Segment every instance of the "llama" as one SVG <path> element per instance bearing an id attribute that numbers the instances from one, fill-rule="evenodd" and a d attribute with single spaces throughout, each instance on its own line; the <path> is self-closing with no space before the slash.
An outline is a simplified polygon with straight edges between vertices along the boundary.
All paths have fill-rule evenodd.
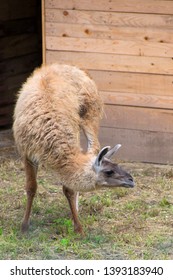
<path id="1" fill-rule="evenodd" d="M 128 187 L 134 187 L 133 177 L 116 164 L 109 159 L 114 155 L 121 145 L 117 145 L 111 149 L 108 145 L 101 149 L 99 144 L 98 137 L 99 122 L 103 111 L 103 104 L 93 80 L 83 71 L 74 66 L 56 64 L 44 65 L 37 69 L 32 74 L 23 85 L 19 93 L 15 108 L 14 115 L 13 132 L 17 148 L 23 160 L 26 176 L 26 184 L 27 202 L 26 209 L 21 229 L 25 233 L 28 229 L 31 210 L 33 201 L 37 188 L 37 183 L 36 179 L 38 166 L 41 163 L 55 169 L 63 187 L 63 191 L 68 201 L 71 211 L 74 224 L 74 231 L 83 234 L 82 226 L 78 217 L 78 192 L 85 192 L 105 187 L 115 187 L 119 186 Z M 81 128 L 86 136 L 88 145 L 86 153 L 81 150 L 80 139 L 80 132 Z"/>

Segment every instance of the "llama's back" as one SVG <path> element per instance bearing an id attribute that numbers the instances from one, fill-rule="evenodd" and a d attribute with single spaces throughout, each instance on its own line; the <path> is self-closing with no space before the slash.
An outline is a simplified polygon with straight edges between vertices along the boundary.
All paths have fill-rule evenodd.
<path id="1" fill-rule="evenodd" d="M 43 66 L 35 71 L 27 80 L 20 91 L 15 110 L 14 117 L 14 126 L 13 124 L 14 135 L 17 147 L 21 155 L 35 161 L 41 161 L 52 164 L 55 162 L 60 163 L 63 157 L 63 163 L 68 155 L 79 149 L 80 147 L 79 133 L 80 127 L 86 123 L 95 119 L 97 124 L 102 108 L 101 101 L 94 82 L 82 71 L 74 67 L 63 65 L 53 64 L 48 66 Z"/>

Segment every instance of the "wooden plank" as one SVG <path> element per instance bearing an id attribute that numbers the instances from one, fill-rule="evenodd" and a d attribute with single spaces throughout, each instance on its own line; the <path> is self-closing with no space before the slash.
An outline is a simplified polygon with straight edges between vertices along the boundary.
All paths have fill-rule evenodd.
<path id="1" fill-rule="evenodd" d="M 29 17 L 36 16 L 37 8 L 37 1 L 33 0 L 25 1 L 25 4 L 23 0 L 6 0 L 8 1 L 1 0 L 0 3 L 0 19 L 2 20 L 6 20 L 21 19 Z"/>
<path id="2" fill-rule="evenodd" d="M 6 20 L 10 19 L 9 18 L 9 6 L 8 1 L 0 1 L 0 17 L 1 21 Z"/>
<path id="3" fill-rule="evenodd" d="M 12 123 L 12 117 L 14 109 L 14 105 L 6 105 L 8 106 L 4 106 L 0 107 L 0 126 L 4 126 L 9 125 Z"/>
<path id="4" fill-rule="evenodd" d="M 14 149 L 14 140 L 13 133 L 11 129 L 4 129 L 6 130 L 1 130 L 0 133 L 0 147 L 1 151 L 2 152 L 2 151 L 1 147 L 2 148 L 8 148 L 6 147 Z M 6 153 L 6 149 L 4 149 L 4 154 Z M 1 152 L 1 155 L 2 155 L 2 153 Z"/>
<path id="5" fill-rule="evenodd" d="M 2 107 L 2 106 L 6 105 L 13 104 L 16 102 L 16 94 L 19 89 L 20 88 L 14 88 L 10 90 L 6 89 L 6 86 L 4 86 L 4 91 L 2 91 L 2 87 L 1 86 L 0 94 L 1 98 L 0 99 L 0 112 Z"/>
<path id="6" fill-rule="evenodd" d="M 6 83 L 4 84 L 5 83 L 0 84 L 0 90 L 1 96 L 3 91 L 4 93 L 10 90 L 12 91 L 17 88 L 19 89 L 22 84 L 27 78 L 29 76 L 30 72 L 24 72 L 26 73 L 19 74 L 15 76 L 11 76 L 6 79 Z M 15 90 L 14 93 L 15 95 Z"/>
<path id="7" fill-rule="evenodd" d="M 172 96 L 156 95 L 158 96 L 146 94 L 148 95 L 138 94 L 126 93 L 118 92 L 100 91 L 101 96 L 105 104 L 110 105 L 119 105 L 130 106 L 145 107 L 152 108 L 169 109 L 173 109 L 173 94 Z"/>
<path id="8" fill-rule="evenodd" d="M 172 59 L 173 53 L 172 44 L 148 42 L 144 42 L 116 40 L 99 39 L 83 38 L 74 38 L 64 37 L 46 36 L 46 49 L 50 50 L 71 51 L 85 52 L 106 53 L 111 54 L 130 55 L 141 56 L 164 57 L 171 57 Z"/>
<path id="9" fill-rule="evenodd" d="M 11 113 L 7 114 L 9 115 L 0 116 L 0 128 L 4 128 L 8 126 L 8 127 L 12 125 L 12 121 L 13 122 Z"/>
<path id="10" fill-rule="evenodd" d="M 0 52 L 1 60 L 11 58 L 28 54 L 33 53 L 33 49 L 35 51 L 39 51 L 39 45 L 38 41 L 39 39 L 37 34 L 35 33 L 31 34 L 25 34 L 7 37 L 1 38 L 0 43 Z"/>
<path id="11" fill-rule="evenodd" d="M 44 65 L 46 61 L 46 32 L 45 23 L 46 25 L 45 18 L 45 0 L 41 0 L 41 9 L 42 17 L 41 15 L 42 25 L 42 61 Z"/>
<path id="12" fill-rule="evenodd" d="M 146 108 L 134 107 L 110 105 L 105 105 L 104 107 L 105 115 L 103 119 L 102 120 L 101 125 L 105 127 L 118 128 L 129 129 L 133 129 L 151 131 L 158 131 L 167 133 L 169 132 L 173 133 L 173 110 L 158 109 Z"/>
<path id="13" fill-rule="evenodd" d="M 37 15 L 37 8 L 38 4 L 37 1 L 33 0 L 25 1 L 25 4 L 23 0 L 8 0 L 9 16 L 9 18 L 10 20 L 15 19 L 25 18 L 29 17 L 33 17 Z"/>
<path id="14" fill-rule="evenodd" d="M 24 18 L 19 20 L 17 19 L 8 21 L 4 21 L 1 23 L 2 33 L 0 36 L 4 36 L 4 37 L 21 34 L 25 33 L 32 33 L 37 32 L 36 27 L 36 19 L 34 18 Z"/>
<path id="15" fill-rule="evenodd" d="M 5 105 L 10 105 L 14 104 L 16 100 L 16 96 L 18 91 L 22 85 L 22 83 L 26 80 L 30 73 L 24 73 L 26 74 L 22 74 L 15 76 L 7 78 L 5 82 L 7 83 L 1 82 L 0 85 L 0 97 L 1 95 L 0 102 L 0 112 Z M 10 113 L 13 114 L 13 112 Z M 1 115 L 0 117 L 1 119 Z"/>
<path id="16" fill-rule="evenodd" d="M 47 51 L 46 56 L 46 62 L 49 63 L 58 62 L 70 64 L 75 65 L 83 69 L 96 70 L 114 71 L 131 72 L 149 73 L 156 74 L 168 74 L 173 75 L 173 62 L 172 58 L 150 57 L 136 56 L 118 55 L 106 54 L 94 53 L 74 52 L 52 51 Z"/>
<path id="17" fill-rule="evenodd" d="M 73 24 L 54 22 L 45 22 L 46 34 L 48 36 L 64 37 L 81 38 L 88 38 L 116 40 L 121 40 L 146 42 L 173 43 L 173 36 L 170 36 L 170 30 L 162 29 L 155 29 L 151 27 L 150 28 L 130 27 L 123 27 L 104 25 L 77 24 Z"/>
<path id="18" fill-rule="evenodd" d="M 37 53 L 33 53 L 28 55 L 19 57 L 11 58 L 2 62 L 0 62 L 0 79 L 1 83 L 2 81 L 6 82 L 6 79 L 9 77 L 15 76 L 17 75 L 31 72 L 37 66 L 41 63 L 40 55 Z"/>
<path id="19" fill-rule="evenodd" d="M 151 13 L 168 14 L 172 14 L 173 7 L 173 3 L 171 0 L 169 1 L 157 0 L 159 1 L 151 0 L 129 0 L 131 1 L 124 0 L 118 1 L 120 0 L 115 0 L 111 1 L 107 0 L 100 0 L 98 5 L 98 0 L 94 0 L 90 1 L 83 0 L 77 1 L 79 0 L 70 0 L 72 1 L 66 0 L 47 0 L 45 1 L 46 5 L 46 8 L 56 9 L 65 9 L 86 10 L 96 10 L 103 11 L 130 12 L 134 12 L 134 8 L 136 13 Z"/>
<path id="20" fill-rule="evenodd" d="M 12 105 L 8 105 L 6 106 L 2 106 L 0 109 L 0 116 L 3 116 L 9 114 L 11 112 L 11 108 L 12 110 L 14 106 Z"/>
<path id="21" fill-rule="evenodd" d="M 126 13 L 103 12 L 97 11 L 88 11 L 68 10 L 46 9 L 46 22 L 54 22 L 74 24 L 85 24 L 100 25 L 104 25 L 124 27 L 139 27 L 146 28 L 150 27 L 155 28 L 160 28 L 173 29 L 173 20 L 172 15 L 160 15 L 148 14 Z"/>
<path id="22" fill-rule="evenodd" d="M 110 145 L 112 146 L 116 144 L 121 143 L 123 147 L 117 152 L 116 158 L 123 160 L 127 160 L 141 162 L 161 163 L 166 164 L 173 164 L 173 133 L 169 133 L 157 132 L 135 130 L 125 129 L 120 129 L 101 127 L 100 129 L 99 138 L 102 146 Z"/>
<path id="23" fill-rule="evenodd" d="M 173 19 L 172 10 L 173 1 L 161 0 L 134 0 L 130 1 L 124 0 L 120 1 L 116 0 L 100 0 L 98 6 L 98 1 L 94 0 L 92 2 L 83 0 L 79 1 L 73 0 L 46 0 L 46 36 L 47 44 L 45 52 L 46 63 L 56 62 L 72 64 L 84 69 L 89 69 L 89 73 L 95 80 L 106 104 L 105 109 L 107 117 L 103 118 L 100 134 L 101 145 L 113 145 L 119 142 L 123 144 L 122 155 L 122 159 L 163 163 L 173 162 L 173 94 L 173 68 L 171 44 L 173 43 L 173 36 L 170 36 L 173 26 Z M 169 50 L 165 53 L 167 46 Z"/>
<path id="24" fill-rule="evenodd" d="M 161 96 L 161 95 L 168 96 L 166 95 L 172 96 L 173 94 L 173 76 L 167 75 L 142 74 L 136 73 L 123 72 L 103 71 L 97 71 L 89 70 L 89 75 L 93 78 L 97 85 L 100 91 L 113 91 L 128 93 L 156 95 Z"/>

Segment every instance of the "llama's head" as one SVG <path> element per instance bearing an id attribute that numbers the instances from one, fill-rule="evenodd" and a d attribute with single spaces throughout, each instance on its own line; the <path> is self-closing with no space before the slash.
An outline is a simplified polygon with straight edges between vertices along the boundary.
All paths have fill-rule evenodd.
<path id="1" fill-rule="evenodd" d="M 119 187 L 117 186 L 123 187 L 130 188 L 134 187 L 134 182 L 132 176 L 117 164 L 113 163 L 110 159 L 117 151 L 121 146 L 120 144 L 119 144 L 112 148 L 108 146 L 107 146 L 101 149 L 101 150 L 96 158 L 93 168 L 97 175 L 96 185 L 99 187 Z"/>

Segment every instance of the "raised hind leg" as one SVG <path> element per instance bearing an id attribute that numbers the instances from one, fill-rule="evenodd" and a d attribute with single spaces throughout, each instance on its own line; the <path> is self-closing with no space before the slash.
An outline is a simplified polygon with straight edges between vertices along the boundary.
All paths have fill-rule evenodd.
<path id="1" fill-rule="evenodd" d="M 83 234 L 83 231 L 82 226 L 79 220 L 78 215 L 78 192 L 76 192 L 64 186 L 63 187 L 63 191 L 69 203 L 69 204 L 71 210 L 72 216 L 74 223 L 74 231 L 78 233 Z"/>
<path id="2" fill-rule="evenodd" d="M 29 221 L 32 205 L 34 197 L 36 193 L 37 187 L 36 177 L 37 173 L 38 165 L 30 161 L 26 158 L 25 159 L 24 164 L 25 168 L 26 178 L 26 185 L 27 201 L 26 208 L 25 212 L 24 217 L 21 228 L 22 232 L 26 232 L 28 230 L 29 226 Z"/>

